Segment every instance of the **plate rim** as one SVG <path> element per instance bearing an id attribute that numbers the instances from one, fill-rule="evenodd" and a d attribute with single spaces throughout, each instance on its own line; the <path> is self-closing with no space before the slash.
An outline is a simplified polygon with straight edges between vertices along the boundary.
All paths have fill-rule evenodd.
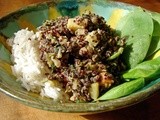
<path id="1" fill-rule="evenodd" d="M 33 101 L 28 100 L 24 99 L 25 97 L 26 96 L 22 94 L 22 97 L 18 97 L 16 91 L 11 91 L 9 87 L 4 85 L 4 84 L 0 84 L 0 91 L 8 96 L 13 98 L 18 101 L 28 106 L 44 110 L 56 112 L 73 113 L 81 113 L 79 114 L 94 113 L 110 111 L 123 108 L 126 107 L 136 104 L 146 99 L 152 95 L 157 91 L 160 90 L 160 83 L 158 83 L 142 91 L 137 92 L 127 96 L 113 100 L 106 101 L 97 103 L 87 103 L 87 109 L 80 109 L 72 110 L 72 108 L 76 106 L 78 108 L 79 108 L 84 105 L 86 105 L 86 103 L 77 103 L 79 104 L 73 103 L 57 103 L 57 105 L 55 106 L 47 106 L 46 108 L 46 104 L 41 105 Z M 12 17 L 12 15 L 20 13 L 21 11 L 25 11 L 27 9 L 35 9 L 36 6 L 46 5 L 48 6 L 51 4 L 56 4 L 56 2 L 54 1 L 46 1 L 48 2 L 43 2 L 29 5 L 13 12 L 11 12 L 4 16 L 0 17 L 0 22 L 10 17 Z M 139 7 L 137 6 L 126 3 L 120 2 L 110 1 L 107 3 L 112 4 L 114 4 L 126 6 L 133 7 Z M 118 104 L 118 108 L 117 106 L 112 107 L 110 106 L 114 104 L 113 103 L 120 103 L 129 99 L 131 99 L 131 98 L 133 99 L 120 105 Z M 91 110 L 89 107 L 89 105 L 95 105 Z M 64 107 L 68 107 L 68 110 L 64 109 Z M 143 97 L 143 99 L 139 97 L 138 99 L 137 96 L 139 96 Z M 19 93 L 18 93 L 19 95 L 21 94 Z M 96 106 L 100 105 L 99 106 L 99 107 Z M 150 12 L 152 12 L 151 10 Z M 155 11 L 154 13 L 156 13 Z M 0 82 L 1 83 L 1 79 Z M 15 94 L 16 92 L 16 96 Z M 146 94 L 147 93 L 149 94 Z M 59 107 L 61 108 L 58 108 Z"/>

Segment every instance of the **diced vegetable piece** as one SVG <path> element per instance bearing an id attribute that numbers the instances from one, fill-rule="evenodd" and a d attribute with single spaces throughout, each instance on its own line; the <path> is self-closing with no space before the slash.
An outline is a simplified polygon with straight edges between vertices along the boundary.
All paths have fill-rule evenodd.
<path id="1" fill-rule="evenodd" d="M 89 93 L 90 93 L 92 99 L 95 100 L 99 97 L 99 83 L 97 81 L 96 83 L 92 83 L 89 89 Z"/>
<path id="2" fill-rule="evenodd" d="M 114 83 L 113 76 L 110 74 L 108 74 L 104 72 L 103 72 L 99 75 L 101 76 L 100 81 L 101 79 L 100 84 L 100 86 L 102 86 L 106 88 L 112 87 L 110 86 Z"/>
<path id="3" fill-rule="evenodd" d="M 68 20 L 67 27 L 67 28 L 74 32 L 78 29 L 83 29 L 85 27 L 80 25 L 79 25 L 73 21 L 76 19 L 71 18 Z"/>
<path id="4" fill-rule="evenodd" d="M 123 52 L 124 48 L 122 47 L 120 47 L 117 52 L 115 52 L 112 56 L 108 58 L 108 60 L 112 60 L 120 56 Z"/>
<path id="5" fill-rule="evenodd" d="M 96 35 L 96 31 L 94 31 L 90 32 L 86 37 L 85 40 L 89 42 L 89 46 L 94 47 L 96 47 L 99 42 L 99 40 L 98 40 Z"/>

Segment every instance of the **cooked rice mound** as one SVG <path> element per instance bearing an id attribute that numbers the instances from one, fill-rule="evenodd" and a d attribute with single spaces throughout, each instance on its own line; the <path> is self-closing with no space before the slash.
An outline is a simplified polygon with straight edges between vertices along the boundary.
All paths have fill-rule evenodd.
<path id="1" fill-rule="evenodd" d="M 22 83 L 22 86 L 28 90 L 34 92 L 39 93 L 43 96 L 44 96 L 55 99 L 55 100 L 59 99 L 62 93 L 61 88 L 61 86 L 57 84 L 56 83 L 56 87 L 53 82 L 48 80 L 45 74 L 48 70 L 42 62 L 39 57 L 39 43 L 37 40 L 37 35 L 32 32 L 34 31 L 28 31 L 27 29 L 23 29 L 15 33 L 15 37 L 13 39 L 9 39 L 9 43 L 12 47 L 12 60 L 14 64 L 12 67 L 12 70 L 14 74 L 17 78 L 18 81 L 19 79 Z"/>

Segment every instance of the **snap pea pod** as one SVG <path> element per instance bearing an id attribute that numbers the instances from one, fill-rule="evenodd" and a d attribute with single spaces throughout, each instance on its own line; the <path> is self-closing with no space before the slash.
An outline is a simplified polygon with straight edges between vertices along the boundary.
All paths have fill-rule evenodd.
<path id="1" fill-rule="evenodd" d="M 96 100 L 109 100 L 119 98 L 130 94 L 144 87 L 145 83 L 145 82 L 144 78 L 141 78 L 127 82 L 124 83 L 113 88 L 108 91 L 103 95 Z"/>
<path id="2" fill-rule="evenodd" d="M 156 77 L 158 78 L 160 75 L 160 57 L 158 57 L 156 58 L 151 60 L 145 61 L 137 65 L 135 68 L 131 69 L 122 75 L 124 79 L 135 79 L 139 78 L 152 79 Z"/>

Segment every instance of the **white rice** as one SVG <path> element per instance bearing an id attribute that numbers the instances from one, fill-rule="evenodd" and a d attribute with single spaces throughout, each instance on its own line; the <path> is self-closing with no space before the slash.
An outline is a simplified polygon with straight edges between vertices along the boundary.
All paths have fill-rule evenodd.
<path id="1" fill-rule="evenodd" d="M 14 38 L 8 40 L 10 45 L 12 46 L 12 60 L 14 64 L 12 67 L 12 70 L 14 74 L 17 78 L 18 81 L 19 79 L 22 83 L 22 86 L 28 90 L 29 91 L 36 92 L 41 94 L 41 96 L 45 96 L 53 99 L 56 100 L 59 98 L 60 98 L 62 92 L 61 87 L 57 85 L 57 86 L 52 83 L 52 81 L 49 81 L 44 74 L 47 69 L 45 68 L 44 64 L 40 61 L 39 54 L 38 46 L 39 42 L 38 43 L 37 36 L 39 34 L 34 34 L 34 32 L 27 29 L 22 29 L 16 33 Z"/>

